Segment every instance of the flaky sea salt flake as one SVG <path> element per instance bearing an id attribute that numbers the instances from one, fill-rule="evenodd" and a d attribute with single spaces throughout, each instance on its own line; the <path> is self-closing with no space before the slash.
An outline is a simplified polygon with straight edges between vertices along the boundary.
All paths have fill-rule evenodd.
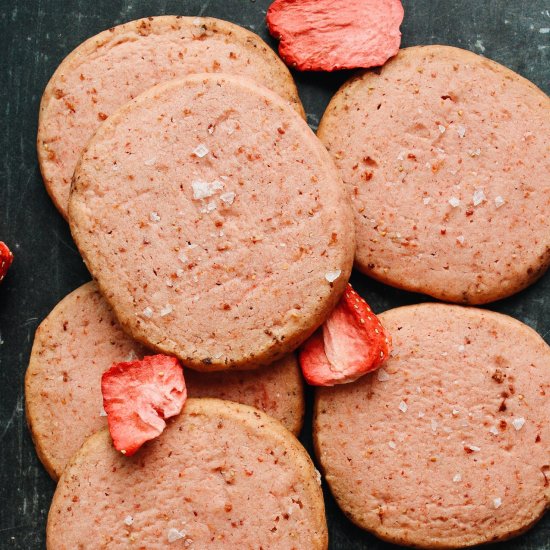
<path id="1" fill-rule="evenodd" d="M 506 201 L 504 200 L 502 196 L 498 195 L 500 196 L 495 197 L 494 201 L 495 203 L 496 208 L 500 208 L 501 206 L 505 204 Z"/>
<path id="2" fill-rule="evenodd" d="M 383 368 L 379 368 L 377 371 L 377 377 L 378 381 L 383 382 L 390 380 L 390 377 L 388 373 Z"/>
<path id="3" fill-rule="evenodd" d="M 462 477 L 460 473 L 456 473 L 453 478 L 453 482 L 458 483 L 462 480 Z"/>
<path id="4" fill-rule="evenodd" d="M 485 195 L 483 189 L 479 188 L 474 191 L 472 199 L 474 207 L 475 206 L 477 206 L 487 199 Z"/>
<path id="5" fill-rule="evenodd" d="M 207 214 L 217 209 L 217 204 L 215 200 L 212 200 L 207 203 L 205 207 L 201 209 L 202 214 L 203 213 L 207 213 Z"/>
<path id="6" fill-rule="evenodd" d="M 197 157 L 202 158 L 208 154 L 209 150 L 205 145 L 201 143 L 195 148 L 193 152 Z"/>
<path id="7" fill-rule="evenodd" d="M 229 205 L 233 204 L 236 194 L 233 192 L 227 192 L 220 195 L 220 200 L 224 203 L 228 205 Z"/>
<path id="8" fill-rule="evenodd" d="M 129 515 L 125 517 L 123 521 L 124 521 L 124 524 L 128 526 L 132 525 L 134 521 L 132 516 L 130 515 Z"/>
<path id="9" fill-rule="evenodd" d="M 156 158 L 153 157 L 153 158 L 148 159 L 144 161 L 144 165 L 149 166 L 153 166 L 156 162 Z"/>
<path id="10" fill-rule="evenodd" d="M 157 212 L 151 212 L 150 215 L 150 220 L 153 222 L 159 222 L 162 220 Z"/>
<path id="11" fill-rule="evenodd" d="M 194 180 L 191 184 L 193 191 L 193 199 L 198 200 L 205 199 L 210 197 L 217 191 L 223 189 L 223 183 L 217 180 L 210 183 L 206 181 L 200 180 Z"/>
<path id="12" fill-rule="evenodd" d="M 460 138 L 464 138 L 466 131 L 466 127 L 462 125 L 457 125 L 457 132 Z"/>
<path id="13" fill-rule="evenodd" d="M 153 311 L 151 307 L 146 307 L 143 311 L 143 315 L 148 318 L 151 318 L 153 315 Z"/>
<path id="14" fill-rule="evenodd" d="M 513 419 L 512 423 L 517 432 L 518 431 L 524 426 L 525 422 L 525 418 L 521 417 L 519 417 Z"/>
<path id="15" fill-rule="evenodd" d="M 107 413 L 103 407 L 102 407 L 99 414 L 100 417 L 107 417 Z"/>
<path id="16" fill-rule="evenodd" d="M 167 534 L 167 538 L 169 543 L 172 543 L 178 540 L 185 538 L 185 533 L 175 528 L 170 528 Z"/>
<path id="17" fill-rule="evenodd" d="M 173 306 L 169 304 L 166 304 L 160 311 L 160 316 L 163 317 L 170 314 L 173 310 Z"/>
<path id="18" fill-rule="evenodd" d="M 388 446 L 392 449 L 396 449 L 396 443 L 393 441 L 389 441 Z"/>
<path id="19" fill-rule="evenodd" d="M 460 200 L 454 196 L 450 198 L 448 202 L 454 208 L 458 207 L 460 204 Z"/>
<path id="20" fill-rule="evenodd" d="M 407 404 L 403 401 L 401 401 L 399 405 L 399 409 L 404 413 L 407 412 L 408 408 Z"/>
<path id="21" fill-rule="evenodd" d="M 322 482 L 322 477 L 320 472 L 315 468 L 315 475 L 318 485 L 321 486 Z"/>
<path id="22" fill-rule="evenodd" d="M 425 197 L 423 200 L 423 204 L 426 205 L 427 205 L 431 202 L 431 198 L 429 197 Z"/>
<path id="23" fill-rule="evenodd" d="M 325 279 L 330 283 L 334 282 L 336 280 L 340 277 L 342 273 L 340 269 L 335 269 L 337 270 L 330 271 L 326 273 L 325 274 Z"/>
<path id="24" fill-rule="evenodd" d="M 502 504 L 502 499 L 499 497 L 493 499 L 493 505 L 495 509 L 499 509 Z"/>

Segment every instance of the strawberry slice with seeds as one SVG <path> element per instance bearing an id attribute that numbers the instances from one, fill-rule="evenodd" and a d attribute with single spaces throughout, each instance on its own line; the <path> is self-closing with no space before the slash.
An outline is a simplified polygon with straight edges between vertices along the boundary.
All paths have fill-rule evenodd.
<path id="1" fill-rule="evenodd" d="M 5 243 L 0 241 L 0 282 L 2 281 L 12 263 L 13 259 L 13 254 Z"/>
<path id="2" fill-rule="evenodd" d="M 306 381 L 311 385 L 328 386 L 352 382 L 365 374 L 378 368 L 387 358 L 391 349 L 391 341 L 378 319 L 366 302 L 348 284 L 341 300 L 322 326 L 303 345 L 299 353 L 300 364 Z"/>
<path id="3" fill-rule="evenodd" d="M 404 16 L 404 10 L 400 0 L 275 0 L 268 9 L 266 18 L 270 33 L 276 38 L 280 40 L 279 53 L 286 64 L 299 70 L 329 71 L 380 66 L 398 52 L 401 40 L 400 26 Z"/>
<path id="4" fill-rule="evenodd" d="M 115 363 L 103 374 L 101 383 L 104 409 L 107 414 L 108 425 L 115 448 L 126 456 L 131 456 L 147 441 L 155 438 L 161 434 L 166 425 L 165 420 L 180 413 L 187 397 L 187 393 L 181 365 L 177 359 L 163 355 L 145 356 L 141 361 Z"/>

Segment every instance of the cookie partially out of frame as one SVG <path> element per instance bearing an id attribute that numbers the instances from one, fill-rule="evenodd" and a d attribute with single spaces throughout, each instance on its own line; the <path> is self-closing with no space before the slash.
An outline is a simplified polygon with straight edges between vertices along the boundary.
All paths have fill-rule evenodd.
<path id="1" fill-rule="evenodd" d="M 104 31 L 82 43 L 65 58 L 48 83 L 41 102 L 37 144 L 40 167 L 48 193 L 63 216 L 67 218 L 67 205 L 71 181 L 77 161 L 85 145 L 102 121 L 127 102 L 154 85 L 193 73 L 220 72 L 245 75 L 254 79 L 276 92 L 303 115 L 303 109 L 293 80 L 286 66 L 259 36 L 235 24 L 212 18 L 172 16 L 156 16 L 132 21 Z"/>
<path id="2" fill-rule="evenodd" d="M 469 304 L 482 304 L 508 296 L 526 287 L 543 274 L 550 264 L 550 152 L 550 99 L 530 82 L 501 65 L 465 50 L 444 46 L 420 46 L 402 50 L 378 71 L 364 73 L 348 81 L 332 99 L 319 126 L 318 134 L 333 156 L 352 199 L 357 235 L 356 265 L 363 272 L 382 282 L 406 290 L 425 293 L 446 301 Z"/>
<path id="3" fill-rule="evenodd" d="M 73 291 L 58 304 L 40 325 L 36 333 L 25 384 L 26 414 L 38 455 L 52 477 L 58 479 L 68 462 L 88 436 L 107 426 L 107 420 L 102 405 L 101 376 L 113 363 L 141 358 L 150 353 L 122 331 L 95 283 L 90 282 Z M 303 383 L 296 357 L 292 354 L 267 367 L 252 371 L 212 373 L 198 373 L 186 368 L 184 375 L 189 397 L 212 397 L 239 402 L 253 406 L 276 418 L 296 436 L 301 429 L 304 411 Z"/>
<path id="4" fill-rule="evenodd" d="M 123 328 L 138 340 L 156 350 L 179 357 L 185 365 L 198 370 L 244 369 L 270 363 L 295 349 L 325 320 L 344 290 L 352 266 L 355 243 L 351 211 L 341 179 L 329 154 L 301 117 L 276 94 L 248 79 L 235 75 L 204 74 L 164 83 L 146 92 L 113 114 L 98 130 L 84 151 L 74 176 L 69 205 L 70 229 L 80 252 Z"/>
<path id="5" fill-rule="evenodd" d="M 214 399 L 189 399 L 179 416 L 169 421 L 166 429 L 160 437 L 148 443 L 134 456 L 127 457 L 115 451 L 107 430 L 100 431 L 88 439 L 64 472 L 58 484 L 48 516 L 47 550 L 71 550 L 76 548 L 115 549 L 131 547 L 153 549 L 178 548 L 253 548 L 326 550 L 328 543 L 323 497 L 314 467 L 306 451 L 290 432 L 270 417 L 248 406 Z"/>
<path id="6" fill-rule="evenodd" d="M 340 507 L 355 524 L 390 542 L 424 548 L 458 548 L 507 539 L 525 531 L 541 517 L 550 504 L 550 348 L 538 334 L 515 319 L 489 311 L 441 304 L 425 304 L 389 310 L 379 317 L 393 337 L 394 352 L 382 369 L 351 384 L 317 390 L 314 419 L 314 437 L 316 452 L 328 483 Z"/>

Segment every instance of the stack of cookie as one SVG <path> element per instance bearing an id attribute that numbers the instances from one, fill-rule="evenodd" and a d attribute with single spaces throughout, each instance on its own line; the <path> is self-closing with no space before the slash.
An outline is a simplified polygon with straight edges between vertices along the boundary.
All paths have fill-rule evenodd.
<path id="1" fill-rule="evenodd" d="M 40 459 L 58 484 L 48 522 L 48 548 L 109 548 L 136 547 L 325 549 L 328 538 L 320 480 L 306 451 L 297 440 L 304 416 L 303 383 L 294 351 L 325 321 L 346 287 L 354 260 L 358 270 L 391 285 L 464 305 L 484 304 L 519 291 L 542 275 L 550 263 L 550 185 L 548 181 L 549 100 L 540 90 L 505 68 L 463 50 L 438 46 L 404 49 L 379 72 L 365 72 L 345 84 L 328 107 L 316 137 L 307 126 L 292 76 L 261 38 L 230 23 L 207 18 L 155 17 L 120 25 L 86 41 L 64 60 L 48 85 L 41 105 L 38 146 L 42 175 L 53 201 L 69 222 L 76 243 L 94 279 L 64 298 L 37 330 L 26 381 L 27 416 Z M 508 538 L 530 527 L 550 503 L 549 348 L 538 335 L 514 319 L 479 309 L 443 304 L 425 304 L 387 311 L 380 318 L 393 337 L 394 352 L 379 370 L 349 384 L 317 390 L 314 420 L 315 448 L 324 475 L 341 508 L 355 523 L 388 541 L 422 547 L 459 547 Z M 183 362 L 190 399 L 162 436 L 128 458 L 112 447 L 101 403 L 100 376 L 115 362 L 140 358 L 154 351 L 175 356 Z"/>
<path id="2" fill-rule="evenodd" d="M 550 262 L 550 197 L 549 164 L 550 104 L 547 96 L 529 82 L 500 65 L 469 52 L 445 46 L 405 48 L 379 71 L 362 73 L 345 84 L 331 100 L 317 133 L 331 152 L 352 198 L 357 239 L 356 267 L 385 284 L 466 305 L 482 304 L 509 296 L 533 282 L 545 272 Z M 480 309 L 440 304 L 425 304 L 386 311 L 380 318 L 393 337 L 394 351 L 382 370 L 353 384 L 317 392 L 314 435 L 318 457 L 337 502 L 354 523 L 393 543 L 424 547 L 463 547 L 503 539 L 519 534 L 541 517 L 550 502 L 550 349 L 539 335 L 514 319 Z"/>
<path id="3" fill-rule="evenodd" d="M 178 540 L 180 546 L 209 547 L 326 548 L 327 532 L 320 482 L 309 457 L 295 437 L 301 429 L 304 412 L 303 384 L 294 350 L 321 324 L 337 302 L 350 276 L 355 246 L 352 215 L 340 177 L 326 149 L 306 125 L 294 82 L 287 68 L 259 37 L 230 23 L 206 18 L 160 17 L 129 23 L 102 33 L 77 48 L 56 71 L 45 92 L 41 108 L 38 147 L 43 176 L 50 195 L 71 226 L 73 236 L 95 281 L 76 290 L 59 304 L 38 329 L 26 379 L 27 414 L 39 456 L 54 479 L 61 478 L 47 525 L 50 548 L 76 548 L 84 540 L 101 541 L 100 547 L 132 544 L 152 549 Z M 101 374 L 113 363 L 147 355 L 153 350 L 175 355 L 184 363 L 189 396 L 239 401 L 256 409 L 211 399 L 191 400 L 161 438 L 130 459 L 117 454 L 108 436 L 100 389 Z"/>

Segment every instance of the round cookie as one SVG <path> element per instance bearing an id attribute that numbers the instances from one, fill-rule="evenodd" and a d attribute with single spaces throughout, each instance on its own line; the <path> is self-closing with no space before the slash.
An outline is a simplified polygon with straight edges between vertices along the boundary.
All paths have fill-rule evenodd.
<path id="1" fill-rule="evenodd" d="M 248 406 L 214 399 L 189 399 L 179 416 L 169 423 L 162 436 L 148 443 L 134 456 L 127 458 L 114 450 L 108 431 L 104 430 L 90 437 L 64 472 L 57 487 L 49 513 L 47 528 L 47 549 L 54 550 L 77 548 L 82 541 L 96 541 L 95 548 L 127 548 L 129 544 L 138 548 L 167 548 L 172 541 L 177 548 L 265 548 L 286 550 L 292 548 L 327 549 L 328 540 L 322 491 L 312 463 L 305 450 L 289 432 L 268 416 Z"/>
<path id="2" fill-rule="evenodd" d="M 536 332 L 512 318 L 488 311 L 441 304 L 425 304 L 389 310 L 380 316 L 382 324 L 393 335 L 394 351 L 383 369 L 346 386 L 317 390 L 314 423 L 315 448 L 327 481 L 341 508 L 355 524 L 392 543 L 428 548 L 457 548 L 506 539 L 522 533 L 540 518 L 550 503 L 550 426 L 548 422 L 550 411 L 550 348 Z"/>
<path id="3" fill-rule="evenodd" d="M 227 75 L 196 75 L 157 86 L 132 101 L 107 120 L 90 141 L 76 169 L 69 204 L 71 232 L 86 263 L 126 332 L 153 349 L 179 357 L 188 366 L 198 370 L 242 369 L 269 363 L 295 349 L 322 323 L 343 292 L 352 267 L 354 248 L 353 220 L 342 182 L 328 153 L 304 121 L 277 95 L 248 79 Z"/>
<path id="4" fill-rule="evenodd" d="M 61 214 L 67 218 L 67 205 L 72 175 L 82 150 L 101 122 L 130 100 L 156 84 L 195 73 L 222 72 L 249 76 L 281 95 L 304 117 L 304 112 L 293 80 L 286 66 L 259 36 L 235 24 L 212 18 L 172 16 L 159 16 L 136 20 L 114 27 L 88 39 L 69 54 L 60 65 L 47 85 L 41 101 L 37 144 L 40 167 L 47 190 Z"/>
<path id="5" fill-rule="evenodd" d="M 38 327 L 25 380 L 26 414 L 37 453 L 52 478 L 58 479 L 68 462 L 88 436 L 107 426 L 105 415 L 102 407 L 101 376 L 113 363 L 140 358 L 148 354 L 147 350 L 124 333 L 119 326 L 110 308 L 100 294 L 96 284 L 91 282 L 75 290 L 61 301 Z M 199 373 L 187 369 L 184 374 L 189 397 L 213 397 L 240 402 L 260 409 L 277 419 L 297 436 L 302 427 L 304 408 L 303 384 L 296 356 L 291 354 L 269 367 L 245 372 Z"/>
<path id="6" fill-rule="evenodd" d="M 352 199 L 357 233 L 356 266 L 363 272 L 387 284 L 410 291 L 422 292 L 446 301 L 473 304 L 485 303 L 508 296 L 526 287 L 543 274 L 550 264 L 550 189 L 549 170 L 550 99 L 531 83 L 503 66 L 467 51 L 445 46 L 421 46 L 402 50 L 378 71 L 365 73 L 348 81 L 332 99 L 319 126 L 318 134 L 333 156 Z"/>

